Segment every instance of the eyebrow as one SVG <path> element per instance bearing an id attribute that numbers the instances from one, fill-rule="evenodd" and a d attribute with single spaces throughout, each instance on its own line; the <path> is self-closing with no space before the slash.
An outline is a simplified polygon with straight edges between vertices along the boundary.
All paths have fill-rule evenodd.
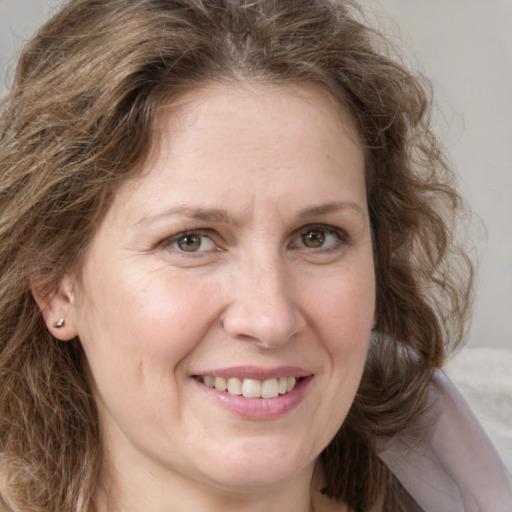
<path id="1" fill-rule="evenodd" d="M 145 216 L 134 224 L 137 225 L 154 222 L 164 218 L 176 215 L 182 215 L 205 222 L 222 223 L 233 225 L 239 225 L 239 221 L 224 209 L 183 206 L 175 206 L 155 215 L 151 215 Z M 300 220 L 325 214 L 332 213 L 344 210 L 352 210 L 361 215 L 364 215 L 363 209 L 357 203 L 340 201 L 338 202 L 330 202 L 316 205 L 300 210 L 297 216 Z"/>
<path id="2" fill-rule="evenodd" d="M 359 204 L 352 202 L 339 201 L 337 202 L 332 202 L 321 204 L 303 209 L 298 213 L 298 218 L 303 219 L 320 215 L 325 214 L 336 212 L 344 210 L 352 210 L 356 212 L 361 215 L 365 215 L 363 209 Z"/>
<path id="3" fill-rule="evenodd" d="M 195 219 L 207 222 L 223 223 L 237 225 L 238 221 L 225 210 L 214 208 L 204 208 L 184 206 L 175 206 L 155 215 L 151 215 L 145 216 L 134 224 L 137 225 L 153 222 L 161 219 L 175 215 L 183 215 Z"/>

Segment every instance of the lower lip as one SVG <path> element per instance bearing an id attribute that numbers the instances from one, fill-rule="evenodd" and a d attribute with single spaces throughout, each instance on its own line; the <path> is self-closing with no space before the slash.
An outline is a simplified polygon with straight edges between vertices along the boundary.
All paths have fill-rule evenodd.
<path id="1" fill-rule="evenodd" d="M 263 421 L 277 418 L 286 414 L 298 406 L 302 399 L 307 388 L 312 380 L 312 376 L 301 379 L 292 391 L 274 398 L 263 399 L 261 398 L 246 398 L 240 395 L 234 395 L 206 386 L 202 383 L 194 379 L 194 382 L 212 399 L 236 415 L 245 419 Z"/>

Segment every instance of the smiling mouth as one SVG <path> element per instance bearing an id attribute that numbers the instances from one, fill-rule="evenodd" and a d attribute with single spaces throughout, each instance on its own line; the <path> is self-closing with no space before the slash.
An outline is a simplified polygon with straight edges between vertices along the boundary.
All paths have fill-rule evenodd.
<path id="1" fill-rule="evenodd" d="M 195 376 L 194 378 L 206 386 L 236 396 L 242 396 L 246 398 L 261 398 L 265 399 L 274 398 L 288 393 L 292 391 L 302 378 L 290 376 L 288 377 L 272 378 L 264 380 L 260 380 L 248 378 L 241 379 L 234 377 L 228 378 L 217 376 Z"/>

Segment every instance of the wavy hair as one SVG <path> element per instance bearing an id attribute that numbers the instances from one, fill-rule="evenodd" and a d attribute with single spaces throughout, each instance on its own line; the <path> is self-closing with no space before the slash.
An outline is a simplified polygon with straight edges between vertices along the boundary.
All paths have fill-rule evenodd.
<path id="1" fill-rule="evenodd" d="M 222 80 L 284 83 L 313 83 L 327 90 L 352 118 L 365 150 L 367 194 L 373 240 L 377 283 L 376 325 L 362 382 L 347 419 L 320 459 L 326 476 L 325 494 L 348 503 L 356 511 L 405 510 L 406 493 L 378 456 L 377 439 L 399 433 L 423 413 L 426 406 L 425 391 L 434 370 L 462 339 L 470 306 L 471 263 L 454 236 L 463 205 L 454 188 L 454 177 L 430 128 L 430 87 L 424 79 L 404 68 L 380 33 L 369 27 L 358 8 L 350 1 L 306 0 L 70 0 L 39 31 L 22 51 L 11 90 L 3 101 L 0 132 L 0 493 L 12 512 L 88 512 L 103 458 L 98 420 L 90 389 L 86 363 L 78 338 L 65 344 L 51 337 L 30 291 L 34 280 L 51 295 L 64 274 L 79 271 L 83 256 L 120 183 L 134 176 L 150 150 L 156 112 L 166 102 L 195 87 Z"/>

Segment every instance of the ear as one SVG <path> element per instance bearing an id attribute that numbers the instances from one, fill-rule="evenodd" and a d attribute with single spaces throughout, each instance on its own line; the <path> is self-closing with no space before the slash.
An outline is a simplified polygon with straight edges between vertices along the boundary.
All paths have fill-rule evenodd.
<path id="1" fill-rule="evenodd" d="M 70 275 L 66 274 L 57 286 L 47 283 L 42 284 L 33 278 L 31 281 L 31 288 L 32 294 L 42 313 L 46 326 L 53 336 L 62 341 L 67 341 L 75 338 L 78 334 L 76 323 L 75 288 L 75 281 Z"/>

